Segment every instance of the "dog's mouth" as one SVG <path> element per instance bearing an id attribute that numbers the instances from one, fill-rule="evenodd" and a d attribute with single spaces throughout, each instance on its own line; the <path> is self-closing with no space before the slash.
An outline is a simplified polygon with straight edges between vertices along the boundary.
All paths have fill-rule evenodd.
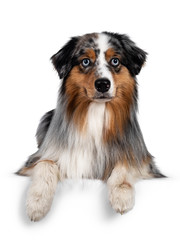
<path id="1" fill-rule="evenodd" d="M 96 92 L 95 96 L 93 98 L 94 101 L 97 102 L 107 102 L 112 100 L 110 99 L 114 98 L 108 93 L 100 93 Z"/>
<path id="2" fill-rule="evenodd" d="M 108 97 L 102 96 L 101 97 L 97 97 L 95 98 L 94 96 L 93 100 L 96 102 L 106 102 L 111 101 L 112 97 Z"/>
<path id="3" fill-rule="evenodd" d="M 86 95 L 90 100 L 91 98 L 91 101 L 99 102 L 100 103 L 112 101 L 111 100 L 115 97 L 110 94 L 111 93 L 105 92 L 106 93 L 95 92 L 94 96 L 92 96 L 89 94 L 88 93 L 86 89 L 84 89 L 84 91 Z"/>

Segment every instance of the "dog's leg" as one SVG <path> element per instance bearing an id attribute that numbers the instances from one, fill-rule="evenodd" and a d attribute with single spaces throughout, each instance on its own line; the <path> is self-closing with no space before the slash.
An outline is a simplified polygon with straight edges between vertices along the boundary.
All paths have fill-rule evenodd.
<path id="1" fill-rule="evenodd" d="M 29 217 L 32 221 L 37 221 L 39 220 L 46 215 L 50 208 L 52 203 L 53 198 L 57 185 L 59 177 L 59 175 L 58 166 L 52 161 L 47 161 L 49 160 L 40 162 L 34 167 L 32 177 L 32 182 L 28 192 L 26 204 L 27 209 L 27 213 Z"/>
<path id="2" fill-rule="evenodd" d="M 119 165 L 116 165 L 111 174 L 107 182 L 109 194 L 109 199 L 113 209 L 122 214 L 132 209 L 134 205 L 135 199 L 135 192 L 134 188 L 135 178 L 133 172 L 131 169 L 126 167 L 121 164 L 117 164 Z"/>

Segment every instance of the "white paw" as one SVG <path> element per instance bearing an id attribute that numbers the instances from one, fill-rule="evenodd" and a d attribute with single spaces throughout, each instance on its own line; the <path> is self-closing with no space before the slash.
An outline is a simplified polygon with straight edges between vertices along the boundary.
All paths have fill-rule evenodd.
<path id="1" fill-rule="evenodd" d="M 127 212 L 133 208 L 135 200 L 135 196 L 133 187 L 132 187 L 128 184 L 123 184 L 119 186 L 111 187 L 109 190 L 109 199 L 112 206 L 114 210 L 123 214 Z"/>
<path id="2" fill-rule="evenodd" d="M 49 197 L 45 196 L 42 196 L 44 195 L 37 192 L 33 192 L 35 193 L 29 193 L 28 196 L 26 203 L 26 208 L 27 214 L 29 217 L 31 221 L 39 221 L 41 219 L 47 214 L 50 209 L 52 201 Z"/>

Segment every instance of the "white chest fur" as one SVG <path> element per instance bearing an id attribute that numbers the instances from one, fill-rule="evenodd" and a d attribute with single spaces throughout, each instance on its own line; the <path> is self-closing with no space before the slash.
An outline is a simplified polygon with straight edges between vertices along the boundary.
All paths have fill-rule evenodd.
<path id="1" fill-rule="evenodd" d="M 102 139 L 103 128 L 105 123 L 106 119 L 105 103 L 91 103 L 88 110 L 87 119 L 87 128 L 84 134 L 80 133 L 75 127 L 71 127 L 68 138 L 68 145 L 66 149 L 62 149 L 59 160 L 60 170 L 60 174 L 62 178 L 89 178 L 98 176 L 102 176 L 104 167 L 104 157 Z"/>

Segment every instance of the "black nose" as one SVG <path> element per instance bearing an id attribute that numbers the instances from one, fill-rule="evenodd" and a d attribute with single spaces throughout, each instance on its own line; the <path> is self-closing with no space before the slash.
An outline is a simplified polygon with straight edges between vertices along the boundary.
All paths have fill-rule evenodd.
<path id="1" fill-rule="evenodd" d="M 109 80 L 105 78 L 99 78 L 101 79 L 97 79 L 95 82 L 95 87 L 97 91 L 103 93 L 108 91 L 110 87 L 110 83 L 111 84 Z"/>

